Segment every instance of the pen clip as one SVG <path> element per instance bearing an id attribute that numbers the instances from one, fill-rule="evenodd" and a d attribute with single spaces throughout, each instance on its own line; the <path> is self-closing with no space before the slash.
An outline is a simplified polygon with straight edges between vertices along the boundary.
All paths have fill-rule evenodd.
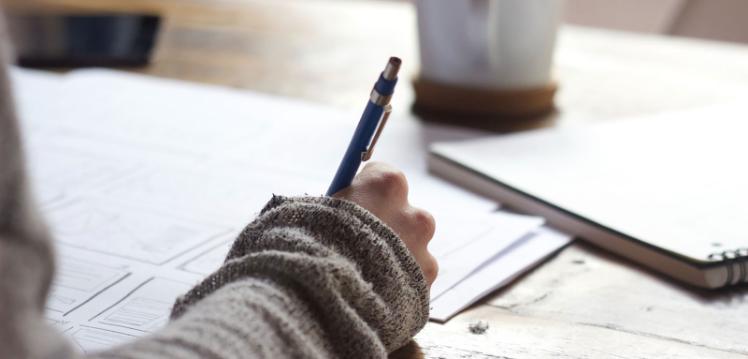
<path id="1" fill-rule="evenodd" d="M 379 123 L 376 131 L 369 146 L 368 146 L 367 150 L 361 153 L 361 157 L 362 161 L 368 161 L 372 156 L 374 148 L 390 115 L 392 111 L 392 107 L 389 103 L 384 107 L 384 111 L 381 119 Z"/>

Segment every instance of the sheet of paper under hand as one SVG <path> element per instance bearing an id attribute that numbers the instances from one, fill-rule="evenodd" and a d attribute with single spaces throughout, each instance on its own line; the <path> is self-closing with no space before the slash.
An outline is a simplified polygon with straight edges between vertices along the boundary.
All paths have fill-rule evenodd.
<path id="1" fill-rule="evenodd" d="M 489 214 L 473 214 L 468 217 L 463 214 L 454 213 L 441 217 L 439 213 L 435 214 L 437 222 L 437 232 L 430 243 L 429 248 L 439 263 L 439 274 L 432 286 L 430 295 L 432 300 L 437 298 L 446 291 L 455 286 L 496 255 L 509 247 L 528 233 L 541 226 L 544 222 L 543 218 L 519 215 L 503 212 L 497 212 Z"/>
<path id="2" fill-rule="evenodd" d="M 509 283 L 570 242 L 572 237 L 544 226 L 533 231 L 514 243 L 482 266 L 474 271 L 465 279 L 437 297 L 432 296 L 430 316 L 433 321 L 443 322 L 495 290 Z"/>

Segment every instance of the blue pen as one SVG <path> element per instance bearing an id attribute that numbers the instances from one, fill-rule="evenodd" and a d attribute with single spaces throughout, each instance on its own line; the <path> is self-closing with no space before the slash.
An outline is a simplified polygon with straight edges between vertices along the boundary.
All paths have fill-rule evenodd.
<path id="1" fill-rule="evenodd" d="M 396 57 L 391 57 L 384 70 L 380 75 L 372 90 L 369 100 L 338 169 L 326 195 L 330 196 L 350 185 L 357 172 L 362 161 L 368 160 L 391 112 L 390 102 L 397 80 L 397 75 L 402 61 Z"/>

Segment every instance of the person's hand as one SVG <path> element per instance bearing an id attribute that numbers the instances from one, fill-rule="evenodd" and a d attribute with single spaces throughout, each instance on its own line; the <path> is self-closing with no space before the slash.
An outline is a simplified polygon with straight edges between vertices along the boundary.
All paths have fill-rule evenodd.
<path id="1" fill-rule="evenodd" d="M 421 209 L 412 207 L 408 202 L 408 183 L 402 172 L 386 164 L 376 162 L 372 162 L 367 164 L 355 178 L 350 186 L 333 195 L 335 197 L 352 201 L 370 211 L 398 234 L 421 268 L 429 285 L 435 280 L 438 270 L 438 266 L 436 260 L 427 250 L 428 243 L 434 235 L 435 227 L 434 218 L 427 212 Z"/>

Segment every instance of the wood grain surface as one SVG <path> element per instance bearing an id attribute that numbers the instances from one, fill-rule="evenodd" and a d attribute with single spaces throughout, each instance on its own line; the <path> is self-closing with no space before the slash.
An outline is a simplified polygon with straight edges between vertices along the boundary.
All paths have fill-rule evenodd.
<path id="1" fill-rule="evenodd" d="M 581 242 L 574 243 L 546 263 L 444 325 L 429 323 L 412 344 L 392 356 L 399 358 L 717 358 L 748 357 L 748 289 L 733 289 L 711 292 L 684 287 Z M 415 12 L 410 4 L 397 2 L 298 0 L 3 0 L 13 9 L 27 8 L 158 12 L 166 19 L 152 65 L 135 71 L 151 75 L 249 89 L 268 93 L 301 98 L 347 109 L 359 110 L 377 73 L 388 56 L 395 53 L 405 59 L 405 79 L 411 79 L 419 72 Z M 544 126 L 573 126 L 663 111 L 702 106 L 737 99 L 748 94 L 748 48 L 735 45 L 567 27 L 560 32 L 555 62 L 555 76 L 559 84 L 556 112 L 546 117 L 509 123 L 496 120 L 496 130 L 515 131 Z M 413 100 L 412 90 L 405 80 L 395 100 L 397 121 L 418 121 L 408 108 Z M 488 321 L 490 328 L 482 335 L 470 334 L 467 326 L 475 320 Z"/>

